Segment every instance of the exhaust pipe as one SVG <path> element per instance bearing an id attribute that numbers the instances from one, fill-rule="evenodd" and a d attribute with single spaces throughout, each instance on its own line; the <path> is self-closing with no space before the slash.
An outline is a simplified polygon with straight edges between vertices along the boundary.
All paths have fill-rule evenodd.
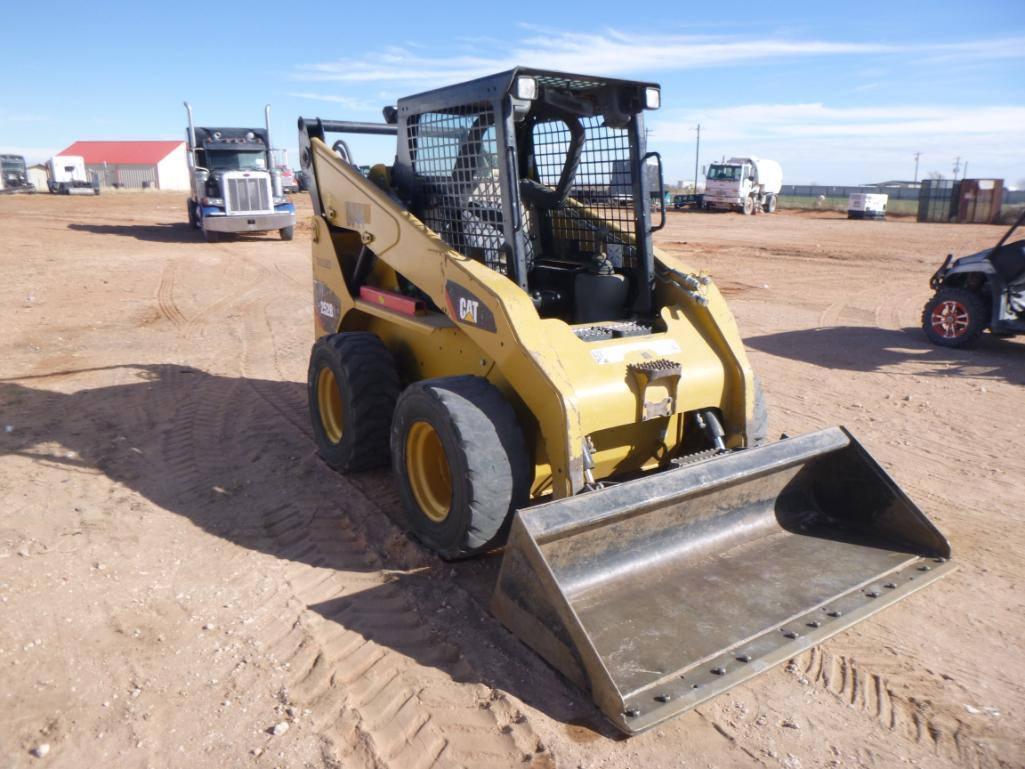
<path id="1" fill-rule="evenodd" d="M 270 123 L 271 104 L 265 104 L 265 125 L 267 138 L 269 169 L 271 176 L 273 196 L 277 198 L 283 197 L 283 189 L 281 175 L 274 162 L 273 145 L 271 140 Z"/>
<path id="2" fill-rule="evenodd" d="M 195 168 L 195 155 L 196 141 L 192 110 L 191 106 L 186 100 L 183 103 L 186 109 L 188 117 L 188 123 L 190 147 L 190 151 L 189 155 L 190 159 L 190 165 Z"/>
<path id="3" fill-rule="evenodd" d="M 270 125 L 270 119 L 271 105 L 266 103 L 265 108 L 265 125 L 267 137 L 268 150 L 272 152 L 273 145 L 271 140 Z"/>

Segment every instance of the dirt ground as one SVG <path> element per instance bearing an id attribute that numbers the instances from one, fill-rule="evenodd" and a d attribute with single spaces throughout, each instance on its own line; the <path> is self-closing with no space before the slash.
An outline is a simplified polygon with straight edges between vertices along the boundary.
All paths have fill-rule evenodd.
<path id="1" fill-rule="evenodd" d="M 385 472 L 341 478 L 316 459 L 305 404 L 305 372 L 313 331 L 307 225 L 291 243 L 269 236 L 208 245 L 187 230 L 183 195 L 152 193 L 64 199 L 45 195 L 0 198 L 0 682 L 0 767 L 506 767 L 1020 767 L 1025 765 L 1025 530 L 1023 526 L 1025 341 L 987 338 L 971 353 L 933 348 L 917 327 L 929 276 L 947 252 L 967 253 L 994 243 L 1000 227 L 921 225 L 909 219 L 850 223 L 838 214 L 798 213 L 747 218 L 733 214 L 672 213 L 659 241 L 712 273 L 730 300 L 770 402 L 772 431 L 795 434 L 838 423 L 849 427 L 951 540 L 960 571 L 780 667 L 640 737 L 620 739 L 584 697 L 505 631 L 486 611 L 488 563 L 443 564 L 402 535 L 384 512 L 398 503 Z"/>

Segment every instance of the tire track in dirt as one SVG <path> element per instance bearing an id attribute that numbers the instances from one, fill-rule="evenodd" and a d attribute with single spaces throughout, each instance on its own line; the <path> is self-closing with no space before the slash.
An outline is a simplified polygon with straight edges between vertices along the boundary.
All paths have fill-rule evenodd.
<path id="1" fill-rule="evenodd" d="M 176 272 L 176 262 L 168 261 L 165 266 L 160 279 L 156 294 L 158 309 L 161 315 L 177 327 L 184 325 L 188 320 L 179 308 L 174 299 L 174 287 Z"/>
<path id="2" fill-rule="evenodd" d="M 402 581 L 420 579 L 439 565 L 416 549 L 385 519 L 375 501 L 358 487 L 328 470 L 312 453 L 302 387 L 286 389 L 252 377 L 252 373 L 277 368 L 273 331 L 264 301 L 245 305 L 240 363 L 248 384 L 261 398 L 239 401 L 237 422 L 247 428 L 239 466 L 275 466 L 295 477 L 294 456 L 290 466 L 288 454 L 305 454 L 299 469 L 305 490 L 296 496 L 289 484 L 281 484 L 280 493 L 260 502 L 263 529 L 270 549 L 290 562 L 286 571 L 295 617 L 282 637 L 275 634 L 262 639 L 293 674 L 288 700 L 310 710 L 309 720 L 321 738 L 326 760 L 372 767 L 415 767 L 549 765 L 551 753 L 537 752 L 538 738 L 520 709 L 505 694 L 482 683 L 456 644 L 421 609 Z M 384 567 L 398 562 L 399 573 Z"/>
<path id="3" fill-rule="evenodd" d="M 839 701 L 872 717 L 884 728 L 909 741 L 927 745 L 939 755 L 959 765 L 975 767 L 997 767 L 1002 765 L 980 735 L 975 733 L 972 724 L 937 704 L 934 695 L 927 693 L 936 686 L 928 681 L 913 681 L 914 673 L 895 669 L 885 674 L 842 654 L 835 654 L 817 645 L 790 662 L 785 671 L 799 677 L 803 683 L 808 683 L 826 691 Z"/>
<path id="4" fill-rule="evenodd" d="M 276 388 L 271 393 L 269 382 L 252 374 L 254 370 L 264 371 L 275 368 L 280 374 L 270 321 L 266 311 L 269 301 L 259 302 L 255 300 L 246 304 L 243 310 L 243 328 L 240 333 L 240 348 L 239 363 L 241 376 L 251 390 L 295 429 L 312 442 L 313 435 L 307 416 L 305 396 L 299 388 Z"/>
<path id="5" fill-rule="evenodd" d="M 311 476 L 321 476 L 306 494 L 263 511 L 264 529 L 281 556 L 290 560 L 287 581 L 301 608 L 291 631 L 274 645 L 275 654 L 294 672 L 288 699 L 311 710 L 310 718 L 332 760 L 344 763 L 359 760 L 367 767 L 511 766 L 533 759 L 538 739 L 524 717 L 507 699 L 482 684 L 464 684 L 476 676 L 455 644 L 451 643 L 424 617 L 410 594 L 385 567 L 375 540 L 382 534 L 401 541 L 401 536 L 382 520 L 374 503 L 342 479 L 321 477 L 328 472 L 312 455 L 304 463 Z M 296 439 L 291 425 L 278 420 L 269 423 L 254 445 L 281 446 Z M 345 499 L 345 511 L 335 507 L 335 499 Z M 399 580 L 410 575 L 399 571 Z"/>

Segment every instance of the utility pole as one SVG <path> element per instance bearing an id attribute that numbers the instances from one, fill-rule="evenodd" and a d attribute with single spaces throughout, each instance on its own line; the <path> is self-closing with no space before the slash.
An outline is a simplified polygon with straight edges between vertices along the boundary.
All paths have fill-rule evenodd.
<path id="1" fill-rule="evenodd" d="M 919 160 L 921 153 L 917 151 L 914 155 L 915 162 L 914 183 L 917 184 L 918 180 L 919 164 Z"/>
<path id="2" fill-rule="evenodd" d="M 965 160 L 962 173 L 962 179 L 965 179 L 967 175 L 968 162 L 969 161 Z"/>
<path id="3" fill-rule="evenodd" d="M 700 137 L 701 127 L 699 122 L 696 128 L 697 134 L 695 156 L 694 186 L 693 189 L 694 193 L 696 194 L 698 190 L 698 175 L 699 163 L 700 141 Z"/>
<path id="4" fill-rule="evenodd" d="M 953 167 L 953 179 L 957 180 L 961 167 L 961 159 L 959 155 L 955 159 Z"/>

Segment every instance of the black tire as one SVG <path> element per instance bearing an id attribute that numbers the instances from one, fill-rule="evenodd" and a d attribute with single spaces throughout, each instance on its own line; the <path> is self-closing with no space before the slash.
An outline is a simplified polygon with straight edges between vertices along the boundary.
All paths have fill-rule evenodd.
<path id="1" fill-rule="evenodd" d="M 408 528 L 417 539 L 446 559 L 458 559 L 485 551 L 503 542 L 513 512 L 527 502 L 533 470 L 532 462 L 513 409 L 498 390 L 484 379 L 472 375 L 426 380 L 413 384 L 403 392 L 396 406 L 391 431 L 391 449 L 393 469 Z M 407 463 L 419 453 L 411 446 L 411 434 L 426 430 L 434 434 L 443 452 L 442 460 L 449 480 L 448 508 L 441 517 L 430 517 L 418 501 L 415 478 L 411 479 Z"/>
<path id="2" fill-rule="evenodd" d="M 760 378 L 756 375 L 754 379 L 754 410 L 752 419 L 748 427 L 748 446 L 753 447 L 765 444 L 769 441 L 768 432 L 768 411 Z"/>
<path id="3" fill-rule="evenodd" d="M 394 408 L 401 388 L 392 354 L 378 337 L 369 332 L 344 332 L 323 337 L 314 344 L 311 351 L 307 381 L 308 403 L 315 440 L 319 454 L 329 466 L 342 473 L 366 470 L 387 466 L 389 462 L 389 432 Z"/>
<path id="4" fill-rule="evenodd" d="M 187 202 L 188 214 L 188 218 L 190 229 L 196 229 L 199 223 L 194 200 L 189 199 Z"/>
<path id="5" fill-rule="evenodd" d="M 961 348 L 973 345 L 989 324 L 989 308 L 976 293 L 965 289 L 948 287 L 941 287 L 926 304 L 923 310 L 922 325 L 927 338 L 934 344 L 952 348 Z"/>
<path id="6" fill-rule="evenodd" d="M 294 236 L 294 225 L 279 229 L 281 239 L 285 241 L 289 241 L 293 240 Z"/>
<path id="7" fill-rule="evenodd" d="M 755 205 L 753 197 L 748 196 L 744 199 L 741 211 L 745 215 L 749 215 L 753 214 L 755 209 Z"/>
<path id="8" fill-rule="evenodd" d="M 777 199 L 776 195 L 770 194 L 766 196 L 764 207 L 765 212 L 770 214 L 775 212 L 777 208 Z"/>

